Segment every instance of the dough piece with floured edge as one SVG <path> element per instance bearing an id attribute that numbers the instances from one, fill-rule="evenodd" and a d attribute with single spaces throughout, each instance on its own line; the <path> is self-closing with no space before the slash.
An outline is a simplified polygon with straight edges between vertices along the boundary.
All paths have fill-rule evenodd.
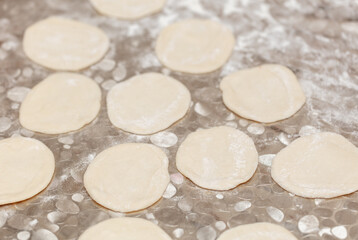
<path id="1" fill-rule="evenodd" d="M 305 97 L 296 77 L 292 71 L 284 66 L 273 64 L 267 64 L 256 67 L 237 71 L 225 77 L 221 82 L 220 87 L 223 93 L 223 100 L 226 106 L 235 113 L 245 118 L 259 122 L 268 123 L 282 120 L 288 118 L 297 112 L 302 107 L 305 102 Z"/>
<path id="2" fill-rule="evenodd" d="M 114 86 L 109 92 L 107 96 L 107 108 L 110 121 L 117 127 L 129 132 L 139 134 L 151 134 L 166 129 L 174 123 L 182 118 L 187 112 L 189 108 L 191 99 L 189 90 L 181 83 L 173 78 L 157 73 L 146 73 L 131 78 Z"/>
<path id="3" fill-rule="evenodd" d="M 102 58 L 103 58 L 109 47 L 109 39 L 103 31 L 96 27 L 73 20 L 60 17 L 49 17 L 30 26 L 25 30 L 23 41 L 23 48 L 26 55 L 36 63 L 51 69 L 67 71 L 76 71 L 87 67 L 97 62 Z"/>
<path id="4" fill-rule="evenodd" d="M 87 169 L 84 175 L 84 186 L 91 197 L 99 204 L 112 210 L 122 212 L 128 212 L 137 211 L 149 207 L 159 200 L 169 184 L 168 161 L 166 154 L 159 148 L 151 144 L 137 143 L 126 143 L 117 145 L 106 149 L 96 156 Z"/>
<path id="5" fill-rule="evenodd" d="M 172 70 L 196 74 L 212 72 L 223 66 L 230 56 L 232 52 L 235 43 L 235 39 L 230 29 L 215 21 L 198 19 L 187 19 L 172 24 L 163 29 L 159 35 L 156 44 L 156 49 L 155 49 L 157 56 L 162 63 L 164 65 Z"/>
<path id="6" fill-rule="evenodd" d="M 133 20 L 141 18 L 161 11 L 165 4 L 166 0 L 90 0 L 95 9 L 102 14 L 123 19 L 129 20 Z"/>
<path id="7" fill-rule="evenodd" d="M 24 100 L 20 108 L 19 120 L 22 126 L 32 131 L 50 134 L 55 134 L 64 133 L 77 130 L 94 120 L 100 110 L 101 100 L 101 91 L 98 85 L 91 79 L 83 75 L 72 73 L 56 73 L 49 76 L 34 87 L 28 94 Z"/>
<path id="8" fill-rule="evenodd" d="M 223 126 L 202 130 L 198 130 L 188 135 L 179 148 L 176 157 L 176 165 L 179 171 L 200 187 L 215 190 L 226 190 L 231 189 L 242 183 L 248 181 L 253 175 L 256 170 L 258 163 L 258 155 L 253 140 L 242 132 L 234 128 Z"/>
<path id="9" fill-rule="evenodd" d="M 284 228 L 278 225 L 270 223 L 264 222 L 258 222 L 260 223 L 247 224 L 241 225 L 228 230 L 221 234 L 217 240 L 298 240 L 291 232 Z"/>
<path id="10" fill-rule="evenodd" d="M 324 132 L 298 138 L 278 153 L 272 163 L 271 174 L 273 179 L 284 189 L 299 196 L 310 198 L 331 198 L 336 197 L 354 192 L 358 190 L 358 148 L 356 147 L 341 135 L 329 132 Z"/>
<path id="11" fill-rule="evenodd" d="M 50 149 L 40 141 L 31 138 L 17 137 L 14 137 L 0 140 L 0 168 L 1 172 L 0 177 L 0 205 L 18 202 L 28 199 L 39 193 L 48 186 L 53 176 L 55 168 L 55 161 L 54 156 Z"/>
<path id="12" fill-rule="evenodd" d="M 78 240 L 101 240 L 99 239 L 108 240 L 140 240 L 144 239 L 149 240 L 171 240 L 171 238 L 160 228 L 155 224 L 147 220 L 139 218 L 125 217 L 120 218 L 114 218 L 103 221 L 89 228 L 84 232 L 81 235 Z"/>

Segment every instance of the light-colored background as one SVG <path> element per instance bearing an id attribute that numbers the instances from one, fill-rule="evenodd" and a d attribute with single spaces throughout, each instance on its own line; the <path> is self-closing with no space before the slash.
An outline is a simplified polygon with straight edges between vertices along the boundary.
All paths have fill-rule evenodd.
<path id="1" fill-rule="evenodd" d="M 0 207 L 0 239 L 64 240 L 75 239 L 88 227 L 107 218 L 122 215 L 102 208 L 91 200 L 83 187 L 82 176 L 90 161 L 101 151 L 117 143 L 132 142 L 152 142 L 164 148 L 170 160 L 169 170 L 173 180 L 163 200 L 146 210 L 130 215 L 153 220 L 175 239 L 213 240 L 225 229 L 246 223 L 265 221 L 279 224 L 290 230 L 300 239 L 358 239 L 358 193 L 330 200 L 318 200 L 295 197 L 280 188 L 270 177 L 269 159 L 282 148 L 300 135 L 318 131 L 333 131 L 344 135 L 358 147 L 358 22 L 358 5 L 357 1 L 259 0 L 251 1 L 170 0 L 162 12 L 138 21 L 129 22 L 98 15 L 86 0 L 0 0 L 0 138 L 16 135 L 31 136 L 44 142 L 56 155 L 56 174 L 49 188 L 34 198 L 22 203 Z M 28 90 L 52 72 L 31 62 L 23 53 L 21 44 L 23 32 L 27 26 L 50 15 L 65 16 L 98 26 L 107 33 L 111 41 L 110 50 L 103 61 L 80 72 L 91 77 L 101 85 L 103 96 L 103 105 L 99 115 L 93 123 L 76 132 L 58 136 L 35 134 L 22 128 L 18 121 L 19 104 Z M 175 152 L 187 134 L 199 128 L 206 128 L 224 124 L 236 127 L 252 137 L 261 156 L 258 170 L 250 181 L 230 191 L 217 192 L 200 189 L 178 175 L 175 166 Z M 112 85 L 138 73 L 158 71 L 176 78 L 185 84 L 191 91 L 193 104 L 185 119 L 165 131 L 173 133 L 154 137 L 129 134 L 113 127 L 107 118 L 104 98 Z M 254 124 L 231 114 L 223 105 L 218 85 L 222 77 L 238 69 L 255 66 L 263 63 L 278 63 L 288 66 L 296 73 L 307 97 L 307 102 L 298 114 L 287 120 L 266 126 Z M 161 29 L 172 22 L 192 17 L 208 18 L 220 21 L 232 29 L 237 39 L 235 50 L 228 63 L 219 71 L 202 75 L 191 75 L 172 72 L 160 65 L 154 53 L 155 39 Z"/>

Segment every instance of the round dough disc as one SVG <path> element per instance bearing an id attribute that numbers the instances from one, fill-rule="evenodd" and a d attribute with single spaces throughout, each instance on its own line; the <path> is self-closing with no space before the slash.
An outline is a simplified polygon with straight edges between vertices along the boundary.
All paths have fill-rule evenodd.
<path id="1" fill-rule="evenodd" d="M 34 196 L 47 187 L 51 180 L 54 173 L 55 165 L 55 160 L 53 154 L 50 149 L 41 142 L 35 139 L 20 137 L 14 137 L 0 140 L 0 167 L 1 171 L 0 178 L 0 205 L 22 201 Z"/>
<path id="2" fill-rule="evenodd" d="M 58 134 L 77 130 L 92 121 L 97 115 L 100 109 L 101 97 L 101 91 L 97 84 L 92 80 L 83 75 L 71 73 L 56 73 L 49 76 L 34 87 L 26 97 L 21 106 L 19 119 L 22 126 L 33 131 L 50 134 Z"/>
<path id="3" fill-rule="evenodd" d="M 39 64 L 48 68 L 56 70 L 65 70 L 76 71 L 87 67 L 99 61 L 105 54 L 109 47 L 109 40 L 105 33 L 96 27 L 76 21 L 58 17 L 50 17 L 34 24 L 27 28 L 24 35 L 23 44 L 23 48 L 25 53 L 30 59 Z"/>
<path id="4" fill-rule="evenodd" d="M 166 189 L 169 182 L 168 164 L 168 160 L 165 153 L 159 148 L 149 144 L 137 143 L 128 143 L 114 146 L 105 150 L 99 154 L 89 166 L 84 175 L 84 185 L 90 196 L 98 203 L 114 211 L 129 212 L 140 210 L 150 206 L 159 200 Z"/>
<path id="5" fill-rule="evenodd" d="M 286 229 L 278 225 L 264 222 L 258 223 L 241 225 L 237 227 L 228 230 L 223 233 L 217 240 L 297 240 L 297 238 L 290 232 Z"/>
<path id="6" fill-rule="evenodd" d="M 218 69 L 225 64 L 232 52 L 235 43 L 235 39 L 231 31 L 226 27 L 214 21 L 208 20 L 190 19 L 188 20 L 184 20 L 170 25 L 161 31 L 156 43 L 156 54 L 160 61 L 167 67 L 173 70 L 190 73 L 204 73 L 211 72 Z"/>
<path id="7" fill-rule="evenodd" d="M 86 230 L 79 238 L 78 240 L 97 240 L 101 239 L 106 240 L 139 240 L 143 239 L 154 240 L 172 240 L 163 230 L 153 223 L 147 220 L 139 218 L 124 217 L 122 218 L 114 218 L 106 220 L 95 225 Z"/>
<path id="8" fill-rule="evenodd" d="M 138 134 L 151 134 L 166 129 L 185 115 L 189 108 L 191 99 L 189 90 L 180 82 L 170 77 L 156 73 L 148 73 L 133 77 L 126 81 L 119 83 L 110 90 L 107 96 L 107 107 L 109 118 L 113 125 L 126 131 Z"/>
<path id="9" fill-rule="evenodd" d="M 189 134 L 179 148 L 176 157 L 176 165 L 179 171 L 199 186 L 203 188 L 217 190 L 226 190 L 231 189 L 242 183 L 246 182 L 253 176 L 258 164 L 258 155 L 253 140 L 241 131 L 230 127 L 222 126 L 204 130 L 197 130 L 196 132 Z"/>
<path id="10" fill-rule="evenodd" d="M 259 122 L 268 123 L 282 120 L 291 116 L 297 112 L 302 107 L 305 102 L 305 97 L 296 77 L 292 71 L 284 66 L 272 64 L 267 64 L 262 66 L 241 70 L 229 75 L 222 80 L 220 87 L 223 92 L 223 101 L 228 108 L 240 116 Z"/>
<path id="11" fill-rule="evenodd" d="M 165 4 L 166 0 L 90 0 L 95 9 L 102 14 L 123 19 L 133 20 L 144 17 L 161 11 Z"/>
<path id="12" fill-rule="evenodd" d="M 323 132 L 299 138 L 278 153 L 274 159 L 272 165 L 271 174 L 273 179 L 284 189 L 299 196 L 311 198 L 331 198 L 351 193 L 358 190 L 358 150 L 355 146 L 342 136 L 338 134 L 327 132 Z"/>

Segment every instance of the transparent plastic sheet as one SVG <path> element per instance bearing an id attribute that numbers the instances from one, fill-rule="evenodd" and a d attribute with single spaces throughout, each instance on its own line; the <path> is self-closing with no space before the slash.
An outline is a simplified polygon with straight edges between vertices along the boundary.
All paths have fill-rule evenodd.
<path id="1" fill-rule="evenodd" d="M 98 15 L 87 0 L 72 1 L 68 0 L 0 0 L 0 138 L 16 135 L 29 136 L 41 140 L 54 152 L 56 159 L 56 173 L 50 186 L 34 198 L 20 203 L 0 207 L 0 239 L 66 240 L 75 239 L 88 227 L 110 217 L 124 216 L 101 207 L 91 200 L 83 187 L 82 176 L 90 161 L 101 151 L 118 143 L 131 142 L 151 142 L 163 148 L 170 159 L 171 182 L 162 200 L 148 209 L 127 215 L 148 219 L 157 223 L 174 239 L 184 239 L 213 240 L 229 227 L 260 221 L 276 223 L 290 230 L 300 239 L 358 239 L 358 193 L 328 200 L 302 198 L 293 196 L 274 183 L 270 176 L 270 163 L 275 154 L 297 137 L 317 131 L 333 131 L 343 135 L 358 147 L 358 73 L 356 69 L 358 61 L 358 3 L 354 1 L 339 1 L 259 0 L 251 1 L 169 0 L 165 8 L 161 13 L 136 21 L 124 21 Z M 52 72 L 31 62 L 23 53 L 21 44 L 23 32 L 32 23 L 51 15 L 60 15 L 98 26 L 106 32 L 111 40 L 110 49 L 104 60 L 81 72 L 98 82 L 103 91 L 102 107 L 99 115 L 94 122 L 76 132 L 60 135 L 47 135 L 34 133 L 21 127 L 18 120 L 19 105 L 29 89 Z M 239 128 L 253 138 L 260 155 L 259 167 L 251 180 L 230 191 L 219 192 L 200 189 L 179 174 L 175 167 L 175 155 L 178 147 L 187 134 L 199 128 L 205 128 L 226 125 Z M 191 90 L 193 103 L 186 117 L 162 133 L 152 136 L 142 136 L 126 133 L 111 125 L 106 114 L 105 97 L 108 91 L 114 84 L 134 75 L 150 71 L 163 72 L 181 81 Z M 238 69 L 255 66 L 264 63 L 277 63 L 288 66 L 295 72 L 308 100 L 297 114 L 286 120 L 268 125 L 261 125 L 241 118 L 229 112 L 223 104 L 218 86 L 222 77 Z M 154 51 L 155 39 L 162 28 L 175 21 L 192 17 L 207 18 L 220 21 L 232 29 L 237 39 L 236 47 L 228 63 L 221 70 L 201 75 L 191 75 L 171 71 L 163 67 L 156 58 Z"/>

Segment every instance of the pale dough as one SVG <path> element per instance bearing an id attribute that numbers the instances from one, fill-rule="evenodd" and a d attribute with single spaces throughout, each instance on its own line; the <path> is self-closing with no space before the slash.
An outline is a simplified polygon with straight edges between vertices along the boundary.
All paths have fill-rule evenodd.
<path id="1" fill-rule="evenodd" d="M 335 133 L 323 132 L 299 138 L 278 153 L 273 161 L 271 170 L 272 178 L 284 189 L 299 196 L 311 198 L 331 198 L 351 193 L 358 190 L 358 150 L 355 146 L 342 136 Z"/>
<path id="2" fill-rule="evenodd" d="M 24 35 L 23 44 L 23 48 L 26 55 L 35 62 L 50 69 L 76 71 L 87 67 L 99 61 L 105 54 L 109 47 L 109 39 L 103 31 L 96 27 L 87 24 L 72 20 L 59 17 L 50 17 L 34 24 L 27 28 Z"/>
<path id="3" fill-rule="evenodd" d="M 78 240 L 145 240 L 171 240 L 171 238 L 159 227 L 155 224 L 147 220 L 142 219 L 140 218 L 124 217 L 122 218 L 114 218 L 106 220 L 95 225 L 86 230 L 79 238 Z"/>
<path id="4" fill-rule="evenodd" d="M 226 27 L 217 22 L 209 20 L 193 19 L 188 19 L 170 25 L 161 31 L 156 43 L 156 53 L 158 58 L 164 65 L 173 70 L 190 73 L 204 73 L 211 72 L 220 68 L 227 61 L 231 54 L 235 43 L 235 39 L 231 31 Z"/>
<path id="5" fill-rule="evenodd" d="M 101 100 L 101 90 L 95 82 L 89 78 L 80 74 L 68 73 L 56 73 L 49 76 L 34 87 L 26 97 L 21 106 L 19 118 L 21 125 L 30 130 L 43 133 L 54 134 L 69 132 L 79 129 L 93 120 L 99 112 Z"/>
<path id="6" fill-rule="evenodd" d="M 84 185 L 90 196 L 98 203 L 103 206 L 115 211 L 126 212 L 130 212 L 140 210 L 149 207 L 161 198 L 169 182 L 168 164 L 168 160 L 165 153 L 159 148 L 153 145 L 141 143 L 128 143 L 126 144 L 120 144 L 105 150 L 98 155 L 89 166 L 84 175 Z"/>
<path id="7" fill-rule="evenodd" d="M 305 102 L 305 97 L 296 77 L 292 71 L 284 66 L 272 64 L 260 65 L 262 66 L 241 70 L 229 75 L 222 80 L 220 87 L 223 92 L 223 101 L 228 108 L 240 116 L 259 122 L 268 123 L 282 120 L 291 116 L 297 112 L 301 108 Z"/>
<path id="8" fill-rule="evenodd" d="M 110 90 L 107 96 L 107 107 L 109 118 L 113 125 L 126 131 L 138 134 L 151 134 L 166 129 L 185 115 L 189 108 L 191 99 L 189 90 L 180 82 L 170 77 L 157 73 L 147 73 L 133 77 L 126 81 L 119 83 Z"/>
<path id="9" fill-rule="evenodd" d="M 241 225 L 237 227 L 228 230 L 223 233 L 217 240 L 298 240 L 291 232 L 284 228 L 278 225 L 264 222 L 258 223 Z"/>
<path id="10" fill-rule="evenodd" d="M 133 20 L 147 16 L 161 11 L 165 4 L 166 0 L 90 0 L 95 9 L 102 14 L 122 19 Z"/>
<path id="11" fill-rule="evenodd" d="M 178 150 L 176 158 L 176 165 L 179 171 L 199 186 L 207 189 L 220 190 L 226 190 L 231 189 L 242 183 L 246 182 L 253 176 L 258 164 L 258 155 L 253 140 L 241 131 L 230 127 L 222 126 L 203 130 L 198 130 L 188 135 Z"/>
<path id="12" fill-rule="evenodd" d="M 20 137 L 14 137 L 0 140 L 0 201 L 0 205 L 22 201 L 34 196 L 43 190 L 50 182 L 54 173 L 55 165 L 55 161 L 54 156 L 50 149 L 41 142 L 35 139 Z"/>

